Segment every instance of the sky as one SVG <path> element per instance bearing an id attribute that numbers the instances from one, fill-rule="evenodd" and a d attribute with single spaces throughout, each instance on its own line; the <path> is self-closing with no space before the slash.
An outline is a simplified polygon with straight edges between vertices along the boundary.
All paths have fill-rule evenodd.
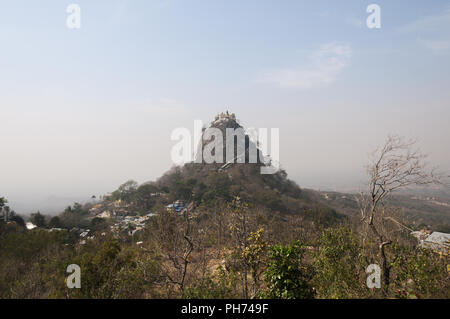
<path id="1" fill-rule="evenodd" d="M 194 120 L 212 121 L 217 112 L 229 110 L 247 127 L 280 128 L 280 164 L 300 186 L 319 189 L 354 190 L 365 181 L 365 168 L 369 153 L 382 144 L 389 133 L 416 139 L 432 164 L 446 171 L 450 170 L 450 1 L 372 1 L 160 0 L 71 0 L 11 1 L 1 0 L 0 5 L 0 196 L 7 197 L 12 208 L 24 213 L 48 209 L 49 202 L 64 206 L 72 201 L 110 192 L 131 178 L 140 183 L 156 179 L 172 166 L 170 150 L 177 143 L 169 138 L 174 128 L 185 127 L 193 131 Z M 72 2 L 80 6 L 80 29 L 67 28 L 67 8 Z M 367 28 L 367 5 L 379 4 L 381 28 Z"/>

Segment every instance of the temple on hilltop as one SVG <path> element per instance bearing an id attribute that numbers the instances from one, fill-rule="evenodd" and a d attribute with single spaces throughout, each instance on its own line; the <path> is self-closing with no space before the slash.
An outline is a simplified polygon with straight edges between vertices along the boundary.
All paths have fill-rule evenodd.
<path id="1" fill-rule="evenodd" d="M 227 110 L 226 113 L 222 112 L 217 114 L 215 117 L 215 121 L 221 121 L 219 120 L 229 119 L 236 120 L 236 118 L 235 113 L 228 114 L 230 113 Z"/>
<path id="2" fill-rule="evenodd" d="M 199 153 L 202 158 L 200 162 L 204 163 L 203 151 L 208 144 L 215 140 L 216 136 L 209 136 L 205 140 L 204 135 L 206 131 L 212 128 L 221 130 L 223 142 L 222 159 L 220 162 L 209 163 L 221 168 L 218 170 L 222 170 L 237 164 L 251 164 L 264 165 L 264 157 L 260 149 L 259 149 L 256 141 L 252 141 L 248 135 L 246 134 L 244 128 L 237 122 L 235 113 L 231 113 L 227 112 L 221 112 L 216 115 L 209 128 L 204 128 L 202 134 L 202 138 L 197 149 L 196 158 L 197 160 Z M 233 160 L 228 160 L 227 155 L 227 131 L 229 129 L 235 130 L 242 129 L 242 133 L 236 133 L 232 135 L 233 141 L 233 146 L 234 150 L 232 154 Z M 239 134 L 243 134 L 243 143 L 238 143 L 238 138 Z M 212 149 L 211 154 L 215 154 L 217 149 Z"/>

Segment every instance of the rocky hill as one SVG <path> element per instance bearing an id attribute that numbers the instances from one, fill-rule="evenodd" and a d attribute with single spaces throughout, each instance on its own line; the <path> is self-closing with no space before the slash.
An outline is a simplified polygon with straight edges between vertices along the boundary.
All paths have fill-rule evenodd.
<path id="1" fill-rule="evenodd" d="M 208 132 L 211 128 L 221 130 L 223 140 L 223 152 L 224 163 L 208 163 L 204 161 L 198 161 L 198 152 L 196 161 L 174 168 L 162 176 L 155 184 L 160 189 L 168 192 L 170 200 L 183 200 L 192 201 L 199 205 L 209 206 L 230 201 L 237 196 L 246 202 L 269 211 L 285 214 L 302 214 L 312 219 L 318 219 L 326 223 L 333 223 L 343 218 L 337 211 L 318 201 L 309 192 L 305 192 L 293 181 L 288 179 L 286 171 L 281 169 L 274 174 L 261 174 L 260 167 L 271 165 L 254 141 L 245 133 L 245 148 L 238 149 L 235 136 L 234 151 L 233 161 L 226 161 L 227 129 L 244 129 L 238 122 L 234 114 L 219 113 L 209 127 L 204 129 L 201 144 L 198 150 L 202 150 L 215 140 Z M 253 148 L 257 150 L 256 161 L 251 159 L 250 153 Z"/>
<path id="2" fill-rule="evenodd" d="M 180 166 L 175 166 L 154 182 L 148 182 L 140 185 L 132 180 L 125 183 L 94 206 L 88 208 L 91 218 L 102 218 L 118 220 L 126 226 L 131 222 L 135 222 L 137 228 L 142 227 L 138 222 L 139 217 L 153 216 L 163 211 L 172 210 L 178 213 L 183 213 L 184 209 L 193 208 L 207 216 L 221 207 L 225 208 L 236 198 L 263 214 L 273 216 L 296 216 L 305 221 L 310 225 L 329 226 L 340 222 L 348 218 L 322 200 L 312 191 L 304 191 L 293 181 L 288 179 L 286 172 L 282 168 L 273 174 L 261 174 L 261 167 L 272 165 L 263 156 L 257 144 L 244 131 L 243 136 L 245 142 L 241 148 L 234 146 L 233 161 L 219 163 L 195 160 Z M 218 138 L 222 138 L 223 158 L 226 159 L 227 129 L 244 129 L 237 120 L 234 114 L 220 113 L 208 128 L 203 129 L 203 135 L 207 134 L 199 145 L 199 149 L 205 149 L 214 139 L 208 130 L 213 129 L 222 132 Z M 71 217 L 73 212 L 65 213 Z"/>

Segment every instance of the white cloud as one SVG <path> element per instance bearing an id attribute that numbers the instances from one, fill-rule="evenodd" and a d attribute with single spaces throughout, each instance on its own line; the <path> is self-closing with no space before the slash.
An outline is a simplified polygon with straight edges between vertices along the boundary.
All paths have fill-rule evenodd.
<path id="1" fill-rule="evenodd" d="M 442 13 L 434 15 L 425 16 L 420 18 L 405 25 L 399 28 L 399 31 L 403 33 L 416 32 L 422 32 L 433 31 L 431 32 L 440 31 L 448 31 L 448 27 L 450 26 L 450 5 L 444 9 Z"/>
<path id="2" fill-rule="evenodd" d="M 346 44 L 338 44 L 333 42 L 323 45 L 311 54 L 309 64 L 296 67 L 270 70 L 264 73 L 260 80 L 263 82 L 276 84 L 283 87 L 288 87 L 306 89 L 327 85 L 334 82 L 343 69 L 349 65 L 352 53 L 350 46 Z"/>
<path id="3" fill-rule="evenodd" d="M 442 13 L 434 15 L 426 16 L 420 18 L 399 28 L 398 31 L 401 33 L 416 33 L 419 37 L 417 41 L 419 44 L 437 54 L 444 54 L 450 51 L 450 5 L 444 9 Z"/>

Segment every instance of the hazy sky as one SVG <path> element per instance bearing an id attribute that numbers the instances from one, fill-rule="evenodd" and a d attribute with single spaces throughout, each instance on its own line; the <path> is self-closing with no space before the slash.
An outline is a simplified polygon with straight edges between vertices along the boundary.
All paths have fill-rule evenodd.
<path id="1" fill-rule="evenodd" d="M 78 0 L 72 0 L 81 7 L 81 29 L 69 29 L 66 25 L 68 1 L 58 0 L 1 0 L 0 6 L 0 195 L 9 198 L 12 207 L 25 212 L 43 207 L 42 200 L 49 198 L 70 202 L 73 198 L 104 194 L 130 178 L 142 182 L 156 179 L 171 166 L 170 151 L 175 142 L 170 140 L 171 131 L 179 126 L 193 129 L 193 120 L 211 121 L 217 112 L 230 110 L 247 126 L 280 128 L 280 160 L 290 177 L 305 187 L 347 189 L 364 180 L 364 168 L 369 152 L 381 144 L 389 133 L 419 138 L 422 150 L 431 154 L 430 161 L 447 171 L 450 167 L 450 1 L 363 1 L 163 0 Z M 366 25 L 366 6 L 375 2 L 381 7 L 381 29 L 369 29 Z"/>

